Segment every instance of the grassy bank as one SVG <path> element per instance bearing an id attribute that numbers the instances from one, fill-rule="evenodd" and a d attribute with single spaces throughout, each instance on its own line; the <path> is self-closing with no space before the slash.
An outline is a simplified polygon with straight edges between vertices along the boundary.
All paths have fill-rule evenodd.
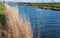
<path id="1" fill-rule="evenodd" d="M 18 3 L 21 4 L 31 6 L 42 7 L 49 7 L 60 8 L 60 2 L 55 3 L 57 2 L 53 3 Z"/>
<path id="2" fill-rule="evenodd" d="M 50 2 L 46 3 L 33 3 L 21 2 L 8 2 L 10 3 L 21 4 L 28 6 L 32 6 L 36 7 L 34 6 L 41 7 L 49 7 L 60 8 L 60 2 L 48 3 Z"/>
<path id="3" fill-rule="evenodd" d="M 2 28 L 4 21 L 4 7 L 3 3 L 0 3 L 0 28 Z"/>
<path id="4" fill-rule="evenodd" d="M 47 7 L 51 7 L 60 8 L 60 3 L 31 3 L 32 6 L 42 6 L 45 7 L 43 6 Z"/>

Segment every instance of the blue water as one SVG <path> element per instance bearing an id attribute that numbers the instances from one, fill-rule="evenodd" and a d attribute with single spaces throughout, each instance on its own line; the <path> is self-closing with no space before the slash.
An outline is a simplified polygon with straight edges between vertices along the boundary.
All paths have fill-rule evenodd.
<path id="1" fill-rule="evenodd" d="M 19 15 L 21 18 L 24 14 L 26 17 L 27 18 L 31 19 L 30 20 L 33 31 L 34 36 L 32 37 L 37 38 L 60 38 L 60 11 L 49 10 L 36 8 L 30 6 L 26 6 L 19 4 L 14 4 L 14 5 L 18 7 L 19 11 Z M 13 6 L 13 4 L 9 4 L 11 5 L 9 6 Z"/>

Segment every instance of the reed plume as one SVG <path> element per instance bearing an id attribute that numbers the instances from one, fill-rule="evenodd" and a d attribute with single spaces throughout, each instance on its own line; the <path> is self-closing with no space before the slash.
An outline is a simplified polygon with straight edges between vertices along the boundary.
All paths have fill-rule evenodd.
<path id="1" fill-rule="evenodd" d="M 33 38 L 33 36 L 31 26 L 29 21 L 27 20 L 26 20 L 25 16 L 23 20 L 22 18 L 19 19 L 18 13 L 18 9 L 11 7 L 6 4 L 5 5 L 5 14 L 4 12 L 5 16 L 5 24 L 4 28 L 6 29 L 7 36 L 4 36 L 4 38 L 6 37 L 7 38 Z"/>

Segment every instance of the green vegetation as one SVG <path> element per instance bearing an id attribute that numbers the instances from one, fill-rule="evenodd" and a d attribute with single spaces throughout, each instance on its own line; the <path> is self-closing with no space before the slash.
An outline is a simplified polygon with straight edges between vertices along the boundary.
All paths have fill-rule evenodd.
<path id="1" fill-rule="evenodd" d="M 51 7 L 60 8 L 60 2 L 57 2 L 53 3 L 19 3 L 17 4 L 21 4 L 29 6 L 33 6 L 44 7 Z"/>
<path id="2" fill-rule="evenodd" d="M 2 3 L 0 3 L 0 15 L 3 15 L 4 10 L 3 12 L 4 8 L 4 4 Z"/>
<path id="3" fill-rule="evenodd" d="M 50 2 L 46 3 L 33 3 L 21 2 L 10 2 L 8 3 L 20 4 L 28 6 L 32 6 L 43 7 L 49 7 L 60 8 L 60 2 L 48 3 Z"/>
<path id="4" fill-rule="evenodd" d="M 2 3 L 0 3 L 0 28 L 2 28 L 4 21 L 4 4 Z"/>
<path id="5" fill-rule="evenodd" d="M 33 3 L 30 5 L 35 6 L 40 6 L 51 7 L 60 8 L 60 3 Z"/>

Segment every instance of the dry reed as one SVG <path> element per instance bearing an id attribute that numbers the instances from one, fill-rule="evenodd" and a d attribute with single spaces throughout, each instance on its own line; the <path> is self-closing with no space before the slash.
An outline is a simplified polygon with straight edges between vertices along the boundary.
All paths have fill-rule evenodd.
<path id="1" fill-rule="evenodd" d="M 6 30 L 7 36 L 4 36 L 4 38 L 6 37 L 7 38 L 33 38 L 33 36 L 31 28 L 30 22 L 26 20 L 25 16 L 24 19 L 24 20 L 20 18 L 19 20 L 18 13 L 18 9 L 11 7 L 9 7 L 6 3 L 5 5 L 5 26 L 4 26 Z"/>

